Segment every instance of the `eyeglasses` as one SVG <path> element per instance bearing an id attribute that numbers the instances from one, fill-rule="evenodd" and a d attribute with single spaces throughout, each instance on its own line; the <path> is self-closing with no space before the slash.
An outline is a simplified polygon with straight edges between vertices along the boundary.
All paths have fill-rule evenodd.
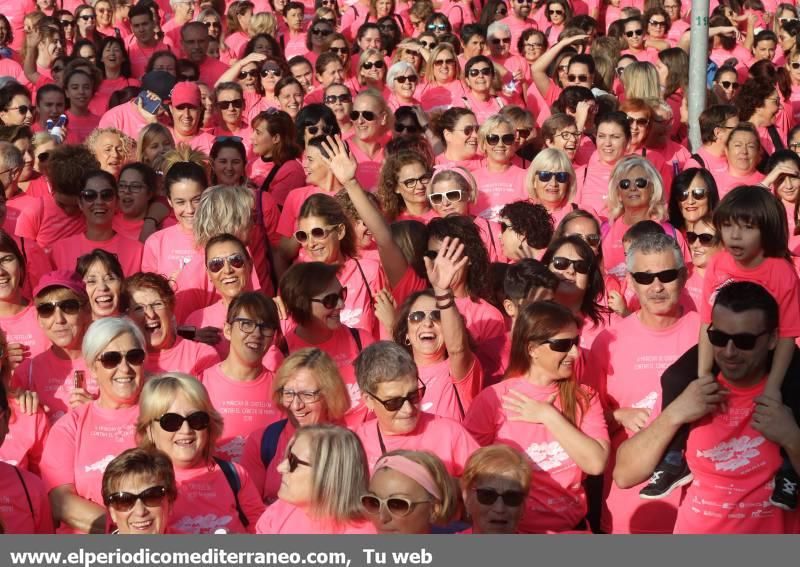
<path id="1" fill-rule="evenodd" d="M 387 400 L 382 400 L 370 392 L 367 392 L 368 395 L 383 405 L 383 406 L 387 411 L 394 412 L 399 411 L 405 404 L 407 402 L 412 405 L 416 405 L 424 398 L 426 387 L 424 384 L 417 389 L 404 396 L 391 398 Z"/>
<path id="2" fill-rule="evenodd" d="M 418 81 L 418 77 L 415 75 L 412 75 L 408 76 L 401 76 L 395 77 L 394 81 L 400 84 L 404 84 L 407 80 L 410 83 L 415 83 Z"/>
<path id="3" fill-rule="evenodd" d="M 489 76 L 493 75 L 493 71 L 491 67 L 473 68 L 468 71 L 468 76 L 472 77 L 476 77 L 480 75 Z"/>
<path id="4" fill-rule="evenodd" d="M 665 28 L 667 24 L 667 22 L 663 20 L 650 20 L 649 19 L 648 24 L 653 27 L 658 27 Z"/>
<path id="5" fill-rule="evenodd" d="M 626 191 L 630 189 L 634 186 L 638 189 L 643 189 L 647 187 L 649 183 L 648 179 L 641 177 L 634 180 L 626 179 L 621 179 L 618 184 L 618 187 L 622 190 Z"/>
<path id="6" fill-rule="evenodd" d="M 640 117 L 639 118 L 628 116 L 627 119 L 628 124 L 633 125 L 635 124 L 641 127 L 646 127 L 650 122 L 648 118 Z"/>
<path id="7" fill-rule="evenodd" d="M 427 25 L 427 29 L 430 31 L 445 31 L 447 28 L 447 24 L 442 23 L 434 24 L 436 23 L 432 23 Z"/>
<path id="8" fill-rule="evenodd" d="M 346 287 L 342 287 L 339 292 L 327 294 L 321 298 L 312 298 L 311 301 L 313 302 L 322 304 L 325 309 L 333 309 L 337 307 L 340 300 L 342 303 L 346 302 L 348 292 Z"/>
<path id="9" fill-rule="evenodd" d="M 700 244 L 704 246 L 709 246 L 714 241 L 715 235 L 708 233 L 696 233 L 691 231 L 687 231 L 686 236 L 687 241 L 690 245 L 694 243 L 699 240 Z"/>
<path id="10" fill-rule="evenodd" d="M 231 108 L 240 109 L 244 108 L 244 103 L 243 99 L 233 99 L 235 100 L 219 101 L 215 104 L 222 110 L 227 110 Z"/>
<path id="11" fill-rule="evenodd" d="M 407 131 L 409 135 L 417 134 L 423 130 L 415 125 L 408 125 L 400 123 L 396 123 L 394 128 L 397 133 L 403 133 Z"/>
<path id="12" fill-rule="evenodd" d="M 643 34 L 643 29 L 640 28 L 635 30 L 625 31 L 625 35 L 630 38 L 634 37 L 635 36 L 642 36 Z"/>
<path id="13" fill-rule="evenodd" d="M 440 310 L 434 310 L 427 312 L 420 310 L 416 311 L 410 312 L 407 318 L 409 323 L 419 324 L 423 322 L 426 318 L 433 322 L 441 322 L 441 314 Z"/>
<path id="14" fill-rule="evenodd" d="M 178 432 L 182 427 L 184 422 L 187 422 L 190 428 L 195 431 L 206 430 L 210 424 L 210 417 L 208 413 L 204 411 L 196 411 L 188 416 L 184 416 L 177 413 L 170 412 L 164 414 L 159 418 L 153 421 L 157 421 L 162 429 L 167 432 Z"/>
<path id="15" fill-rule="evenodd" d="M 235 318 L 232 322 L 237 324 L 242 333 L 249 334 L 253 333 L 257 328 L 263 337 L 271 338 L 274 333 L 273 327 L 269 323 L 259 322 L 246 318 Z"/>
<path id="16" fill-rule="evenodd" d="M 417 178 L 410 178 L 400 181 L 406 188 L 411 189 L 416 188 L 418 183 L 420 183 L 424 186 L 427 186 L 430 181 L 432 177 L 432 173 L 428 172 Z"/>
<path id="17" fill-rule="evenodd" d="M 281 69 L 274 67 L 268 67 L 261 70 L 261 77 L 265 78 L 269 76 L 277 77 L 281 77 L 282 73 Z"/>
<path id="18" fill-rule="evenodd" d="M 289 472 L 291 473 L 295 472 L 297 468 L 301 465 L 311 467 L 311 465 L 309 462 L 302 460 L 296 456 L 293 452 L 289 451 L 287 455 L 287 459 L 289 467 Z"/>
<path id="19" fill-rule="evenodd" d="M 235 253 L 225 257 L 216 257 L 209 260 L 206 265 L 209 272 L 216 273 L 220 271 L 227 265 L 234 269 L 240 269 L 245 265 L 246 261 L 245 257 L 240 253 Z"/>
<path id="20" fill-rule="evenodd" d="M 313 125 L 309 125 L 311 126 L 306 126 L 306 130 L 310 135 L 315 136 L 320 132 L 320 127 Z M 329 125 L 324 125 L 321 129 L 324 134 L 328 135 L 332 135 L 333 131 Z"/>
<path id="21" fill-rule="evenodd" d="M 147 189 L 146 185 L 142 183 L 119 183 L 118 186 L 118 192 L 121 193 L 138 194 Z M 41 160 L 41 156 L 39 159 Z"/>
<path id="22" fill-rule="evenodd" d="M 17 107 L 10 107 L 5 110 L 8 111 L 17 110 L 20 115 L 25 115 L 29 113 L 33 114 L 35 107 L 26 105 L 21 105 Z"/>
<path id="23" fill-rule="evenodd" d="M 549 15 L 553 16 L 554 15 L 564 15 L 564 11 L 562 10 L 557 10 L 551 9 L 549 10 L 548 11 Z"/>
<path id="24" fill-rule="evenodd" d="M 721 81 L 717 84 L 721 85 L 724 90 L 737 90 L 740 86 L 741 85 L 737 82 L 727 81 Z"/>
<path id="25" fill-rule="evenodd" d="M 98 359 L 104 368 L 108 370 L 117 368 L 121 363 L 123 359 L 131 366 L 140 366 L 144 361 L 146 355 L 144 349 L 136 348 L 123 353 L 119 351 L 106 351 L 99 355 Z"/>
<path id="26" fill-rule="evenodd" d="M 566 141 L 579 139 L 581 136 L 581 132 L 567 131 L 563 131 L 557 134 L 561 138 Z"/>
<path id="27" fill-rule="evenodd" d="M 137 494 L 126 492 L 120 492 L 109 494 L 105 499 L 104 503 L 119 512 L 128 512 L 133 508 L 138 500 L 141 500 L 144 506 L 150 508 L 155 508 L 160 507 L 167 493 L 167 489 L 162 486 L 153 486 Z"/>
<path id="28" fill-rule="evenodd" d="M 336 95 L 326 95 L 324 99 L 325 104 L 334 104 L 338 102 L 345 103 L 352 101 L 352 96 L 348 92 L 344 94 Z"/>
<path id="29" fill-rule="evenodd" d="M 486 143 L 490 146 L 495 146 L 502 141 L 504 145 L 508 146 L 513 144 L 516 138 L 514 134 L 506 134 L 500 135 L 494 134 L 490 134 L 485 137 Z"/>
<path id="30" fill-rule="evenodd" d="M 444 59 L 434 60 L 434 65 L 438 67 L 445 66 L 455 65 L 456 61 L 456 60 L 452 58 L 447 58 L 449 59 Z"/>
<path id="31" fill-rule="evenodd" d="M 323 37 L 331 34 L 334 32 L 330 29 L 326 28 L 312 28 L 310 32 L 314 35 L 323 36 Z"/>
<path id="32" fill-rule="evenodd" d="M 144 314 L 146 310 L 150 309 L 154 313 L 162 311 L 168 306 L 163 301 L 158 301 L 151 304 L 138 304 L 130 308 L 129 311 L 136 316 L 140 316 Z"/>
<path id="33" fill-rule="evenodd" d="M 580 346 L 580 337 L 572 337 L 574 338 L 550 339 L 543 341 L 544 344 L 548 344 L 549 348 L 554 352 L 565 353 L 570 351 L 574 347 Z"/>
<path id="34" fill-rule="evenodd" d="M 663 284 L 674 282 L 679 276 L 682 270 L 678 269 L 670 269 L 654 273 L 648 272 L 631 272 L 631 275 L 635 282 L 641 285 L 649 285 L 653 283 L 656 278 Z"/>
<path id="35" fill-rule="evenodd" d="M 511 37 L 503 38 L 496 38 L 496 37 L 491 39 L 491 43 L 495 45 L 505 44 L 509 44 L 510 46 L 511 41 Z"/>
<path id="36" fill-rule="evenodd" d="M 362 68 L 368 70 L 372 69 L 374 67 L 377 69 L 381 69 L 385 67 L 385 62 L 382 60 L 376 60 L 378 61 L 370 62 L 366 62 L 362 64 Z"/>
<path id="37" fill-rule="evenodd" d="M 527 139 L 530 135 L 532 131 L 531 129 L 525 128 L 517 128 L 519 129 L 515 129 L 515 135 L 521 139 Z"/>
<path id="38" fill-rule="evenodd" d="M 580 75 L 568 74 L 567 77 L 568 81 L 573 83 L 578 82 L 586 82 L 590 79 L 588 75 Z"/>
<path id="39" fill-rule="evenodd" d="M 524 502 L 525 494 L 521 491 L 516 491 L 512 490 L 503 492 L 499 492 L 493 489 L 485 488 L 474 488 L 473 491 L 475 492 L 477 501 L 482 505 L 487 506 L 492 506 L 496 502 L 498 498 L 502 498 L 503 504 L 506 506 L 515 508 L 520 506 Z"/>
<path id="40" fill-rule="evenodd" d="M 74 315 L 78 313 L 82 306 L 82 302 L 76 299 L 68 299 L 66 300 L 42 303 L 36 305 L 37 315 L 43 318 L 48 318 L 54 315 L 56 309 L 60 309 L 65 315 Z"/>
<path id="41" fill-rule="evenodd" d="M 705 200 L 708 195 L 708 190 L 704 187 L 697 187 L 681 191 L 677 196 L 678 201 L 681 202 L 687 201 L 691 194 L 694 200 Z"/>
<path id="42" fill-rule="evenodd" d="M 537 174 L 539 180 L 544 183 L 549 182 L 555 175 L 556 183 L 566 183 L 570 181 L 570 174 L 567 172 L 561 172 L 539 171 Z"/>
<path id="43" fill-rule="evenodd" d="M 288 390 L 281 388 L 280 391 L 281 401 L 287 406 L 291 405 L 294 401 L 297 398 L 306 404 L 316 403 L 320 398 L 321 390 L 308 390 L 300 391 Z"/>
<path id="44" fill-rule="evenodd" d="M 436 206 L 441 205 L 446 201 L 449 203 L 458 202 L 462 201 L 462 191 L 458 189 L 437 193 L 432 193 L 428 195 L 428 199 L 431 204 Z"/>
<path id="45" fill-rule="evenodd" d="M 366 494 L 361 497 L 361 503 L 363 508 L 367 514 L 375 516 L 380 514 L 381 509 L 385 507 L 391 516 L 400 517 L 406 516 L 413 510 L 414 506 L 432 502 L 429 500 L 413 501 L 404 497 L 395 496 L 385 499 L 380 498 L 372 494 Z"/>
<path id="46" fill-rule="evenodd" d="M 569 268 L 569 266 L 573 266 L 576 272 L 582 274 L 588 274 L 590 270 L 591 266 L 590 262 L 582 259 L 574 260 L 564 257 L 556 256 L 552 258 L 551 263 L 556 270 L 563 271 Z"/>
<path id="47" fill-rule="evenodd" d="M 300 244 L 304 243 L 309 240 L 309 235 L 315 239 L 320 240 L 326 238 L 331 233 L 339 229 L 343 225 L 339 224 L 326 227 L 314 227 L 308 232 L 302 230 L 298 230 L 294 233 L 294 237 Z"/>
<path id="48" fill-rule="evenodd" d="M 752 350 L 755 346 L 758 338 L 768 333 L 768 331 L 763 331 L 757 334 L 746 333 L 734 334 L 729 334 L 712 328 L 708 328 L 707 333 L 709 340 L 713 346 L 725 348 L 731 340 L 735 347 L 740 350 Z"/>

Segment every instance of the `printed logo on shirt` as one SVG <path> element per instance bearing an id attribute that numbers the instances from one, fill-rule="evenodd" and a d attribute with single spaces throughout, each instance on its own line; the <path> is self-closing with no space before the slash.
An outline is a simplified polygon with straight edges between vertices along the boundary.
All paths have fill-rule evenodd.
<path id="1" fill-rule="evenodd" d="M 534 443 L 527 448 L 526 452 L 533 462 L 536 468 L 545 471 L 549 471 L 560 466 L 570 458 L 558 442 L 552 441 L 553 442 L 538 444 Z"/>
<path id="2" fill-rule="evenodd" d="M 361 404 L 362 400 L 362 396 L 358 384 L 353 383 L 351 384 L 347 384 L 345 385 L 349 395 L 351 403 L 351 409 Z"/>
<path id="3" fill-rule="evenodd" d="M 717 471 L 735 471 L 746 465 L 750 464 L 752 459 L 760 456 L 760 450 L 757 448 L 762 445 L 766 440 L 763 436 L 751 437 L 746 435 L 726 441 L 725 440 L 709 450 L 697 450 L 697 457 L 710 459 L 714 464 Z"/>
<path id="4" fill-rule="evenodd" d="M 649 393 L 642 399 L 634 403 L 631 407 L 636 408 L 647 409 L 652 411 L 655 406 L 656 402 L 658 398 L 658 393 L 653 391 Z"/>
<path id="5" fill-rule="evenodd" d="M 174 526 L 176 530 L 182 533 L 213 533 L 215 530 L 223 528 L 232 522 L 232 516 L 226 516 L 218 517 L 213 514 L 208 514 L 203 516 L 183 516 Z"/>
<path id="6" fill-rule="evenodd" d="M 245 438 L 241 436 L 234 437 L 218 448 L 218 453 L 227 460 L 231 461 L 238 462 L 242 454 L 245 443 Z"/>
<path id="7" fill-rule="evenodd" d="M 357 326 L 361 320 L 363 313 L 363 309 L 359 308 L 349 309 L 344 308 L 340 313 L 340 320 L 343 325 L 353 328 L 357 327 Z"/>
<path id="8" fill-rule="evenodd" d="M 92 464 L 84 466 L 85 473 L 98 472 L 103 473 L 107 467 L 110 462 L 115 458 L 115 455 L 107 455 L 100 460 Z"/>

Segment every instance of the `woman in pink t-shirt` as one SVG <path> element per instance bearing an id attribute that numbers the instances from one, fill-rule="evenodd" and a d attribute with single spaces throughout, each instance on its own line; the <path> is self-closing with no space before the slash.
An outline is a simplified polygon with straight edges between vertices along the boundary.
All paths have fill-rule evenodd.
<path id="1" fill-rule="evenodd" d="M 580 169 L 576 173 L 578 181 L 578 193 L 577 202 L 583 209 L 596 211 L 601 218 L 606 217 L 608 213 L 607 202 L 608 183 L 612 172 L 617 163 L 626 155 L 631 138 L 631 130 L 626 114 L 621 112 L 609 112 L 597 118 L 596 151 L 592 153 L 586 166 Z"/>
<path id="2" fill-rule="evenodd" d="M 105 317 L 116 317 L 120 315 L 120 300 L 122 284 L 124 277 L 122 268 L 116 255 L 99 248 L 95 248 L 90 252 L 78 258 L 76 272 L 84 282 L 92 313 L 92 319 L 96 320 Z"/>
<path id="3" fill-rule="evenodd" d="M 113 227 L 116 232 L 129 239 L 138 240 L 156 230 L 161 223 L 155 218 L 147 216 L 151 203 L 155 200 L 157 191 L 160 184 L 160 178 L 153 168 L 142 163 L 134 162 L 126 165 L 121 169 L 118 186 L 118 201 L 119 209 L 113 220 Z M 165 204 L 159 203 L 165 217 L 168 210 Z M 168 220 L 174 223 L 174 218 Z"/>
<path id="4" fill-rule="evenodd" d="M 419 80 L 419 76 L 413 65 L 406 61 L 398 61 L 391 66 L 387 72 L 387 86 L 391 91 L 391 95 L 386 102 L 393 111 L 402 106 L 419 106 L 420 102 L 415 97 L 415 93 Z"/>
<path id="5" fill-rule="evenodd" d="M 351 114 L 351 118 L 354 124 L 353 135 L 348 139 L 350 151 L 358 163 L 356 178 L 363 187 L 371 191 L 376 186 L 381 165 L 385 158 L 384 153 L 384 148 L 390 137 L 394 116 L 386 101 L 385 97 L 375 89 L 369 89 L 361 92 L 355 97 Z"/>
<path id="6" fill-rule="evenodd" d="M 445 109 L 455 106 L 459 106 L 461 100 L 466 94 L 465 88 L 459 79 L 461 72 L 459 61 L 451 45 L 447 43 L 443 43 L 436 46 L 431 52 L 426 65 L 424 75 L 426 81 L 421 88 L 420 99 L 422 108 L 427 112 L 436 109 Z"/>
<path id="7" fill-rule="evenodd" d="M 692 256 L 692 263 L 689 267 L 689 272 L 686 280 L 685 287 L 695 306 L 699 307 L 703 302 L 703 285 L 707 266 L 713 255 L 720 251 L 721 245 L 717 238 L 717 232 L 714 226 L 711 215 L 707 215 L 687 225 L 686 237 Z"/>
<path id="8" fill-rule="evenodd" d="M 670 225 L 685 234 L 687 228 L 702 218 L 711 215 L 719 202 L 719 196 L 715 180 L 710 172 L 706 169 L 691 167 L 683 171 L 674 178 L 669 198 L 668 211 Z"/>
<path id="9" fill-rule="evenodd" d="M 296 133 L 292 118 L 284 111 L 270 110 L 258 114 L 252 120 L 250 142 L 254 158 L 244 160 L 247 165 L 247 174 L 257 188 L 263 189 L 261 206 L 263 215 L 272 209 L 265 196 L 269 194 L 278 206 L 284 206 L 287 195 L 294 189 L 302 187 L 306 184 L 306 175 L 299 160 L 303 152 L 295 139 Z M 215 148 L 233 147 L 233 141 L 222 142 L 217 140 L 212 148 L 212 154 Z M 270 178 L 268 186 L 264 183 Z"/>
<path id="10" fill-rule="evenodd" d="M 435 160 L 436 164 L 441 166 L 450 165 L 462 166 L 469 170 L 475 170 L 480 164 L 478 153 L 478 132 L 479 128 L 477 119 L 472 111 L 461 107 L 454 107 L 447 110 L 439 116 L 434 118 L 431 123 L 431 130 L 444 144 L 444 152 L 438 155 Z"/>
<path id="11" fill-rule="evenodd" d="M 211 134 L 217 137 L 232 136 L 240 137 L 249 146 L 250 130 L 249 125 L 244 114 L 245 102 L 243 89 L 238 83 L 230 82 L 218 82 L 214 92 L 215 97 L 216 119 L 216 126 L 211 130 Z"/>
<path id="12" fill-rule="evenodd" d="M 548 211 L 553 219 L 554 225 L 558 225 L 566 214 L 578 208 L 574 201 L 577 190 L 576 176 L 568 155 L 560 149 L 552 148 L 545 148 L 537 154 L 527 172 L 525 180 L 525 185 L 529 201 L 543 205 Z"/>
<path id="13" fill-rule="evenodd" d="M 366 457 L 357 437 L 351 431 L 332 425 L 313 425 L 299 429 L 288 445 L 279 467 L 282 478 L 277 501 L 268 508 L 259 519 L 256 528 L 257 534 L 362 534 L 375 533 L 374 527 L 365 520 L 360 498 L 367 490 L 368 472 Z M 335 478 L 335 488 L 330 484 Z"/>
<path id="14" fill-rule="evenodd" d="M 435 215 L 430 206 L 427 196 L 427 188 L 431 180 L 431 164 L 424 155 L 410 151 L 402 151 L 388 156 L 381 169 L 376 193 L 381 203 L 382 211 L 390 223 L 396 220 L 419 220 L 424 223 Z"/>
<path id="15" fill-rule="evenodd" d="M 762 156 L 762 147 L 758 132 L 755 127 L 748 123 L 742 122 L 731 130 L 726 146 L 726 155 L 729 167 L 725 171 L 715 174 L 715 178 L 720 198 L 724 198 L 736 186 L 757 184 L 763 180 L 763 176 L 757 169 Z"/>
<path id="16" fill-rule="evenodd" d="M 85 140 L 93 129 L 99 125 L 100 116 L 94 114 L 88 109 L 97 88 L 94 77 L 82 69 L 74 69 L 64 77 L 64 86 L 70 109 L 66 112 L 69 122 L 68 131 L 70 136 L 79 141 Z"/>
<path id="17" fill-rule="evenodd" d="M 90 373 L 97 383 L 99 394 L 96 399 L 77 407 L 54 425 L 47 440 L 41 465 L 42 477 L 49 489 L 56 522 L 61 524 L 58 533 L 104 533 L 106 526 L 106 514 L 101 493 L 103 472 L 110 461 L 121 452 L 135 445 L 135 425 L 139 410 L 138 403 L 144 380 L 143 364 L 145 359 L 144 338 L 138 328 L 128 320 L 120 318 L 104 318 L 93 323 L 87 332 L 83 345 L 83 358 Z"/>
<path id="18" fill-rule="evenodd" d="M 531 485 L 520 527 L 522 533 L 537 533 L 586 529 L 585 518 L 587 510 L 586 494 L 582 484 L 587 474 L 597 475 L 604 471 L 609 455 L 609 438 L 599 398 L 594 391 L 575 382 L 574 369 L 578 357 L 579 329 L 580 322 L 569 309 L 551 302 L 533 302 L 524 307 L 514 325 L 511 354 L 506 380 L 490 388 L 477 397 L 464 424 L 482 446 L 498 442 L 523 450 L 535 464 Z"/>
<path id="19" fill-rule="evenodd" d="M 169 521 L 169 528 L 172 532 L 195 534 L 213 534 L 223 529 L 226 533 L 253 533 L 257 519 L 264 510 L 264 506 L 252 481 L 244 468 L 237 464 L 215 458 L 216 445 L 223 432 L 223 419 L 213 406 L 203 385 L 193 377 L 182 373 L 166 373 L 150 379 L 142 391 L 139 416 L 136 425 L 136 440 L 141 449 L 159 449 L 168 455 L 175 469 L 178 493 Z M 228 477 L 238 477 L 238 492 Z"/>
<path id="20" fill-rule="evenodd" d="M 751 124 L 757 129 L 761 143 L 762 151 L 767 155 L 771 155 L 784 144 L 787 132 L 785 128 L 781 128 L 780 114 L 783 110 L 783 102 L 784 98 L 778 87 L 773 83 L 753 78 L 744 82 L 732 102 L 738 107 L 740 119 Z M 790 122 L 793 126 L 793 117 Z"/>
<path id="21" fill-rule="evenodd" d="M 767 164 L 767 177 L 762 181 L 763 185 L 770 188 L 775 195 L 783 204 L 786 211 L 789 231 L 789 249 L 794 255 L 800 244 L 800 237 L 796 234 L 797 220 L 797 204 L 800 199 L 800 157 L 790 150 L 780 150 L 771 156 Z"/>
<path id="22" fill-rule="evenodd" d="M 495 96 L 492 86 L 495 78 L 495 70 L 494 63 L 484 55 L 477 55 L 466 62 L 464 71 L 465 83 L 467 92 L 461 100 L 459 105 L 472 111 L 476 117 L 478 123 L 482 124 L 487 118 L 498 113 L 501 108 L 505 105 L 499 96 Z"/>

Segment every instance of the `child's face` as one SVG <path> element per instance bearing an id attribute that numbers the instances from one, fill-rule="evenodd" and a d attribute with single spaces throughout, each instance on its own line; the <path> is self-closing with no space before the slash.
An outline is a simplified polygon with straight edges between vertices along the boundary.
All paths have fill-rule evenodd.
<path id="1" fill-rule="evenodd" d="M 729 219 L 721 223 L 721 238 L 724 246 L 738 264 L 746 268 L 752 268 L 758 266 L 764 258 L 760 230 L 758 226 L 752 223 L 743 221 L 737 221 Z"/>

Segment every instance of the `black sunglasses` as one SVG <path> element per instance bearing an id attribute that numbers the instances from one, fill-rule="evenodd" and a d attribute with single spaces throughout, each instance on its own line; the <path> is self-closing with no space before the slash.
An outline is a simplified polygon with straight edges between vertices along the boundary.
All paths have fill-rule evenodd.
<path id="1" fill-rule="evenodd" d="M 479 69 L 475 68 L 471 68 L 468 72 L 469 77 L 476 77 L 479 75 L 490 76 L 494 73 L 491 67 L 484 67 Z"/>
<path id="2" fill-rule="evenodd" d="M 539 171 L 537 174 L 539 180 L 544 183 L 549 182 L 555 175 L 556 182 L 561 183 L 566 183 L 570 181 L 570 174 L 567 172 L 561 172 Z"/>
<path id="3" fill-rule="evenodd" d="M 207 269 L 212 273 L 216 273 L 223 269 L 226 263 L 235 269 L 239 269 L 243 267 L 246 261 L 244 256 L 238 252 L 225 257 L 217 257 L 210 259 L 207 263 Z"/>
<path id="4" fill-rule="evenodd" d="M 670 269 L 654 273 L 646 272 L 631 272 L 631 276 L 638 284 L 645 285 L 649 285 L 653 283 L 656 278 L 662 283 L 666 284 L 675 281 L 679 276 L 681 272 L 681 269 Z"/>
<path id="5" fill-rule="evenodd" d="M 307 132 L 312 136 L 316 136 L 320 132 L 320 128 L 315 125 L 311 125 L 306 127 Z M 332 135 L 333 131 L 331 127 L 325 124 L 321 129 L 324 134 L 328 135 Z"/>
<path id="6" fill-rule="evenodd" d="M 576 233 L 574 234 L 582 239 L 588 244 L 592 247 L 596 246 L 600 243 L 601 239 L 600 235 L 592 233 L 593 234 L 587 234 L 585 235 Z M 574 236 L 572 235 L 566 235 L 569 236 Z"/>
<path id="7" fill-rule="evenodd" d="M 332 47 L 328 49 L 330 50 L 329 51 L 333 52 L 339 55 L 344 55 L 349 53 L 349 49 L 345 47 Z"/>
<path id="8" fill-rule="evenodd" d="M 491 506 L 496 502 L 498 498 L 502 498 L 504 505 L 510 507 L 518 507 L 524 502 L 525 494 L 521 491 L 516 491 L 512 490 L 503 492 L 499 492 L 493 489 L 485 488 L 476 488 L 472 490 L 475 492 L 477 501 L 482 505 L 487 506 Z"/>
<path id="9" fill-rule="evenodd" d="M 404 396 L 391 398 L 387 400 L 382 400 L 370 392 L 367 392 L 368 395 L 383 405 L 387 411 L 395 412 L 400 410 L 406 402 L 406 401 L 412 405 L 419 403 L 424 398 L 426 387 L 424 384 L 417 389 Z"/>
<path id="10" fill-rule="evenodd" d="M 244 107 L 244 103 L 243 99 L 233 99 L 235 100 L 219 101 L 217 102 L 217 106 L 222 110 L 227 110 L 230 108 L 241 109 Z"/>
<path id="11" fill-rule="evenodd" d="M 507 38 L 492 38 L 491 42 L 495 45 L 506 44 L 510 44 L 511 42 L 511 38 L 509 37 Z"/>
<path id="12" fill-rule="evenodd" d="M 508 146 L 513 144 L 516 138 L 515 134 L 506 134 L 502 135 L 492 134 L 488 134 L 485 139 L 486 143 L 491 146 L 496 146 L 501 140 L 504 145 Z"/>
<path id="13" fill-rule="evenodd" d="M 395 131 L 399 133 L 403 133 L 407 131 L 411 135 L 418 133 L 423 130 L 415 125 L 408 125 L 400 123 L 395 123 Z"/>
<path id="14" fill-rule="evenodd" d="M 335 104 L 336 102 L 340 102 L 344 103 L 352 101 L 352 96 L 348 93 L 337 95 L 326 95 L 324 99 L 325 104 Z"/>
<path id="15" fill-rule="evenodd" d="M 210 417 L 208 413 L 204 411 L 196 411 L 188 416 L 184 416 L 173 412 L 166 413 L 156 420 L 164 431 L 171 432 L 177 432 L 182 428 L 184 421 L 187 422 L 190 428 L 195 431 L 206 430 L 210 424 Z"/>
<path id="16" fill-rule="evenodd" d="M 551 263 L 554 268 L 560 271 L 567 270 L 571 264 L 577 273 L 584 274 L 588 274 L 590 270 L 591 266 L 590 262 L 581 259 L 579 260 L 574 260 L 564 257 L 556 256 L 552 258 Z"/>
<path id="17" fill-rule="evenodd" d="M 366 62 L 362 64 L 362 68 L 365 69 L 369 70 L 373 68 L 373 65 L 376 69 L 380 69 L 385 67 L 385 62 L 382 60 L 378 60 L 374 62 Z"/>
<path id="18" fill-rule="evenodd" d="M 628 31 L 625 31 L 625 35 L 630 38 L 634 37 L 635 36 L 639 36 L 643 35 L 643 29 L 640 28 L 640 29 Z"/>
<path id="19" fill-rule="evenodd" d="M 726 90 L 732 89 L 734 90 L 738 89 L 741 85 L 737 82 L 727 81 L 720 81 L 719 84 Z"/>
<path id="20" fill-rule="evenodd" d="M 260 73 L 262 77 L 266 78 L 266 77 L 271 75 L 277 77 L 281 77 L 282 73 L 281 69 L 274 67 L 268 67 L 262 69 Z"/>
<path id="21" fill-rule="evenodd" d="M 165 486 L 153 486 L 137 494 L 126 492 L 120 492 L 109 494 L 104 501 L 106 505 L 120 512 L 129 512 L 135 505 L 137 500 L 141 500 L 145 507 L 152 508 L 160 507 L 167 493 Z"/>
<path id="22" fill-rule="evenodd" d="M 768 333 L 768 331 L 763 331 L 757 334 L 746 333 L 734 334 L 729 334 L 712 328 L 708 328 L 707 333 L 709 340 L 713 346 L 725 348 L 731 340 L 735 347 L 740 350 L 752 350 L 755 346 L 758 338 Z"/>
<path id="23" fill-rule="evenodd" d="M 414 83 L 418 82 L 418 77 L 414 75 L 410 75 L 412 76 L 401 76 L 395 77 L 395 81 L 400 84 L 404 84 L 407 80 L 410 83 Z"/>
<path id="24" fill-rule="evenodd" d="M 369 122 L 373 121 L 377 117 L 375 113 L 371 111 L 360 111 L 352 110 L 350 113 L 350 117 L 352 121 L 356 121 L 363 116 L 364 120 Z"/>
<path id="25" fill-rule="evenodd" d="M 50 155 L 48 151 L 44 151 L 36 156 L 40 163 L 44 163 L 49 159 L 49 155 Z"/>
<path id="26" fill-rule="evenodd" d="M 287 455 L 287 459 L 289 466 L 289 472 L 293 473 L 301 465 L 311 467 L 310 463 L 299 458 L 290 450 Z"/>
<path id="27" fill-rule="evenodd" d="M 92 203 L 96 201 L 99 197 L 102 201 L 107 202 L 111 202 L 115 197 L 115 193 L 113 189 L 105 189 L 98 191 L 85 189 L 80 192 L 80 198 L 84 201 L 88 203 Z"/>
<path id="28" fill-rule="evenodd" d="M 320 303 L 327 309 L 334 309 L 338 304 L 340 300 L 344 303 L 346 300 L 348 295 L 348 291 L 346 287 L 342 287 L 338 293 L 331 293 L 326 295 L 321 298 L 312 298 L 311 301 L 313 302 Z"/>
<path id="29" fill-rule="evenodd" d="M 579 75 L 569 74 L 568 73 L 567 78 L 569 82 L 586 82 L 590 79 L 588 75 Z"/>
<path id="30" fill-rule="evenodd" d="M 314 35 L 323 36 L 327 36 L 333 33 L 334 32 L 330 29 L 326 28 L 312 28 L 310 32 Z"/>
<path id="31" fill-rule="evenodd" d="M 687 200 L 690 195 L 696 200 L 703 200 L 707 198 L 708 192 L 707 188 L 701 187 L 698 187 L 690 189 L 684 190 L 676 195 L 679 202 L 683 202 Z"/>
<path id="32" fill-rule="evenodd" d="M 37 314 L 41 317 L 46 318 L 53 316 L 57 308 L 67 315 L 74 315 L 78 313 L 82 305 L 80 301 L 76 299 L 68 299 L 66 300 L 42 303 L 38 304 L 36 307 Z"/>
<path id="33" fill-rule="evenodd" d="M 554 352 L 565 353 L 570 351 L 575 346 L 579 346 L 580 342 L 580 337 L 571 337 L 573 338 L 551 339 L 543 341 L 544 344 L 548 344 L 549 348 Z"/>
<path id="34" fill-rule="evenodd" d="M 99 355 L 98 359 L 104 368 L 108 370 L 117 368 L 121 363 L 123 359 L 131 366 L 139 366 L 143 364 L 146 354 L 144 350 L 139 348 L 135 348 L 124 353 L 119 351 L 106 351 Z"/>
<path id="35" fill-rule="evenodd" d="M 637 189 L 643 189 L 647 187 L 649 183 L 648 179 L 640 177 L 633 180 L 627 179 L 623 179 L 619 181 L 618 185 L 620 189 L 625 190 L 629 190 L 634 184 Z"/>
<path id="36" fill-rule="evenodd" d="M 696 233 L 691 231 L 687 231 L 686 236 L 687 241 L 690 245 L 694 243 L 699 240 L 700 244 L 706 246 L 710 245 L 714 241 L 715 235 L 707 233 Z"/>

